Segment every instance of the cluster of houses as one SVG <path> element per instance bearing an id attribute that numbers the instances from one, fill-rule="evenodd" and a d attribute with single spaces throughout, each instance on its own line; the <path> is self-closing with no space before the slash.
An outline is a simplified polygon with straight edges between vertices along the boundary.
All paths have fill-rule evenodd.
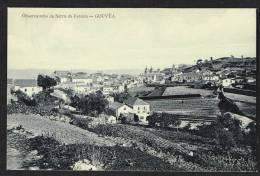
<path id="1" fill-rule="evenodd" d="M 68 71 L 56 71 L 50 76 L 58 78 L 58 83 L 55 87 L 54 91 L 51 95 L 65 100 L 68 97 L 58 88 L 72 89 L 76 94 L 80 94 L 82 95 L 96 92 L 97 91 L 101 91 L 109 103 L 108 108 L 110 109 L 111 115 L 119 119 L 122 115 L 127 116 L 137 116 L 140 122 L 146 122 L 146 118 L 151 113 L 150 109 L 150 105 L 144 101 L 140 99 L 135 97 L 131 97 L 124 101 L 123 103 L 115 102 L 113 96 L 110 96 L 114 93 L 118 93 L 123 92 L 128 88 L 137 87 L 135 86 L 140 86 L 144 83 L 137 77 L 126 75 L 119 75 L 113 74 L 111 75 L 100 73 L 89 74 L 81 72 L 77 73 L 72 73 Z M 14 97 L 11 93 L 11 90 L 15 91 L 19 90 L 31 97 L 36 94 L 43 90 L 37 84 L 37 79 L 8 79 L 8 85 L 7 83 L 8 91 L 8 105 Z"/>
<path id="2" fill-rule="evenodd" d="M 163 69 L 164 70 L 149 68 L 145 68 L 144 72 L 137 76 L 125 74 L 118 75 L 120 74 L 90 73 L 81 72 L 73 73 L 69 71 L 55 71 L 51 76 L 57 78 L 57 84 L 54 88 L 58 91 L 59 88 L 72 89 L 77 95 L 84 95 L 98 91 L 101 91 L 109 103 L 109 107 L 114 117 L 119 118 L 121 116 L 126 114 L 138 117 L 139 121 L 146 122 L 146 119 L 151 113 L 150 105 L 146 102 L 136 97 L 131 97 L 122 103 L 116 102 L 114 100 L 113 94 L 123 92 L 130 88 L 137 87 L 147 84 L 188 83 L 201 83 L 199 84 L 209 83 L 220 84 L 224 87 L 229 87 L 244 88 L 244 84 L 256 86 L 256 58 L 242 58 L 227 57 L 214 60 L 212 59 L 203 61 L 201 60 L 195 65 L 191 66 L 187 65 L 180 65 L 178 66 L 172 65 L 172 67 Z M 11 90 L 15 91 L 19 90 L 31 97 L 43 90 L 37 84 L 37 79 L 7 79 L 7 99 L 9 104 L 14 97 L 11 93 Z M 64 96 L 61 92 L 53 92 L 61 97 Z"/>
<path id="3" fill-rule="evenodd" d="M 52 76 L 58 77 L 58 83 L 54 88 L 63 88 L 70 89 L 74 90 L 76 94 L 86 94 L 93 93 L 97 91 L 102 91 L 104 95 L 108 95 L 112 93 L 119 93 L 124 91 L 129 88 L 136 87 L 142 85 L 142 82 L 136 77 L 129 75 L 120 75 L 112 74 L 112 75 L 100 73 L 89 74 L 81 72 L 77 73 L 72 73 L 68 71 L 55 71 Z M 26 94 L 31 97 L 32 95 L 36 94 L 43 89 L 37 85 L 37 79 L 8 79 L 8 89 L 10 94 L 11 87 L 15 91 L 20 90 Z"/>
<path id="4" fill-rule="evenodd" d="M 97 92 L 95 91 L 101 91 L 106 97 L 108 101 L 113 102 L 114 98 L 111 95 L 115 93 L 120 93 L 126 91 L 126 89 L 143 85 L 142 80 L 138 77 L 125 74 L 120 75 L 116 74 L 111 74 L 97 73 L 89 74 L 84 72 L 80 72 L 74 73 L 67 71 L 54 71 L 54 73 L 49 76 L 53 77 L 58 78 L 57 84 L 54 89 L 64 88 L 62 89 L 69 89 L 73 90 L 76 94 L 80 95 L 84 95 Z M 11 90 L 17 91 L 18 90 L 22 91 L 30 97 L 42 91 L 42 88 L 37 85 L 37 79 L 8 79 L 7 89 L 8 97 L 8 103 L 10 103 Z"/>
<path id="5" fill-rule="evenodd" d="M 105 74 L 100 72 L 91 74 L 82 72 L 73 73 L 69 71 L 54 71 L 53 76 L 54 76 L 60 79 L 56 87 L 61 88 L 71 89 L 78 94 L 86 94 L 93 93 L 100 90 L 105 95 L 112 101 L 112 98 L 108 96 L 114 93 L 124 92 L 127 89 L 153 83 L 157 84 L 178 83 L 208 83 L 221 84 L 225 87 L 230 87 L 234 86 L 241 89 L 245 84 L 255 86 L 256 84 L 256 58 L 234 58 L 233 56 L 222 58 L 206 60 L 202 63 L 201 59 L 197 64 L 192 66 L 186 65 L 180 65 L 178 66 L 172 65 L 172 67 L 163 69 L 164 70 L 149 68 L 145 68 L 144 72 L 137 76 L 134 76 L 126 74 L 118 75 L 120 74 Z M 41 87 L 38 87 L 36 79 L 15 79 L 17 80 L 8 79 L 8 91 L 12 88 L 15 90 L 21 90 L 29 96 L 36 94 L 41 91 Z"/>
<path id="6" fill-rule="evenodd" d="M 232 56 L 230 57 L 219 58 L 214 60 L 212 59 L 203 61 L 201 59 L 200 62 L 193 66 L 187 65 L 182 65 L 176 66 L 174 65 L 170 68 L 166 68 L 160 71 L 160 69 L 151 69 L 145 68 L 144 73 L 140 74 L 140 78 L 142 78 L 143 82 L 146 83 L 164 84 L 167 83 L 202 83 L 200 84 L 207 83 L 213 83 L 218 85 L 220 84 L 225 87 L 232 87 L 234 86 L 238 88 L 242 88 L 246 84 L 256 85 L 256 58 L 235 58 Z"/>
<path id="7" fill-rule="evenodd" d="M 68 71 L 55 71 L 53 75 L 53 76 L 58 77 L 60 81 L 58 85 L 55 87 L 68 88 L 73 89 L 75 93 L 80 94 L 86 94 L 93 93 L 97 91 L 101 91 L 104 95 L 108 97 L 109 100 L 109 95 L 113 94 L 114 93 L 119 93 L 123 92 L 127 89 L 134 87 L 142 86 L 142 82 L 138 78 L 130 75 L 125 74 L 121 75 L 115 74 L 93 73 L 94 74 L 83 73 L 85 72 L 72 73 Z"/>

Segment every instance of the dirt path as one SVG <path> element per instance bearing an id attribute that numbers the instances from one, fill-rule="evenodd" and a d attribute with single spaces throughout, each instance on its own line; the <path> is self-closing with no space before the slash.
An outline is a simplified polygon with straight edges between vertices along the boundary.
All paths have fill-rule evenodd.
<path id="1" fill-rule="evenodd" d="M 84 143 L 93 145 L 102 146 L 114 146 L 115 144 L 114 140 L 113 139 L 101 137 L 94 133 L 80 128 L 70 124 L 57 121 L 53 121 L 48 119 L 41 116 L 34 115 L 15 114 L 9 115 L 8 114 L 7 121 L 7 125 L 9 129 L 13 126 L 17 126 L 22 125 L 23 128 L 27 131 L 35 135 L 36 136 L 40 136 L 42 135 L 48 137 L 53 137 L 58 141 L 61 143 L 68 144 L 80 144 Z"/>

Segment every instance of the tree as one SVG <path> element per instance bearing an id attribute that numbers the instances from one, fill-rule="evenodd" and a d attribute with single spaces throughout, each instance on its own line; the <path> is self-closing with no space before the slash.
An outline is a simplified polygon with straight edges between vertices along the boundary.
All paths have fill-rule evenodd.
<path id="1" fill-rule="evenodd" d="M 19 103 L 20 102 L 21 102 L 28 106 L 36 106 L 36 102 L 35 100 L 31 98 L 23 92 L 19 90 L 14 93 L 17 97 Z"/>
<path id="2" fill-rule="evenodd" d="M 120 92 L 122 93 L 118 93 L 114 94 L 114 100 L 119 102 L 122 103 L 127 99 L 130 97 L 129 93 L 125 92 Z"/>
<path id="3" fill-rule="evenodd" d="M 75 107 L 73 108 L 78 108 L 79 102 L 80 102 L 80 98 L 76 95 L 75 95 L 70 98 L 71 100 L 70 106 Z"/>
<path id="4" fill-rule="evenodd" d="M 125 83 L 124 88 L 124 93 L 128 93 L 128 87 Z"/>
<path id="5" fill-rule="evenodd" d="M 254 122 L 250 122 L 246 128 L 248 130 L 249 130 L 248 134 L 245 135 L 245 137 L 247 144 L 249 144 L 252 148 L 255 153 L 257 145 L 257 141 L 256 126 L 256 122 L 252 121 Z"/>
<path id="6" fill-rule="evenodd" d="M 49 89 L 54 86 L 57 85 L 57 82 L 55 78 L 52 78 L 46 75 L 38 75 L 37 81 L 37 85 L 43 88 L 44 91 Z"/>
<path id="7" fill-rule="evenodd" d="M 198 59 L 196 62 L 196 65 L 201 66 L 201 65 L 203 61 L 202 59 Z"/>
<path id="8" fill-rule="evenodd" d="M 154 118 L 155 112 L 154 114 L 147 117 L 147 119 L 149 126 L 154 127 L 156 122 Z"/>
<path id="9" fill-rule="evenodd" d="M 58 85 L 58 83 L 61 83 L 61 81 L 60 77 L 56 76 L 55 75 L 55 79 Z"/>
<path id="10" fill-rule="evenodd" d="M 108 102 L 105 98 L 104 98 L 102 94 L 96 93 L 97 94 L 92 93 L 92 94 L 87 95 L 80 99 L 78 103 L 78 109 L 82 111 L 85 114 L 97 114 L 97 115 L 105 111 L 106 106 L 107 108 Z"/>

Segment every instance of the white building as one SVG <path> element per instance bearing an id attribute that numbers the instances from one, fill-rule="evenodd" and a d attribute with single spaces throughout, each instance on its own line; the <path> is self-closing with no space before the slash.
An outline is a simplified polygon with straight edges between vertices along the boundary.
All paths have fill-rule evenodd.
<path id="1" fill-rule="evenodd" d="M 86 73 L 74 73 L 76 74 L 72 74 L 71 78 L 71 82 L 77 84 L 81 84 L 81 85 L 83 84 L 84 85 L 93 83 L 93 79 Z"/>
<path id="2" fill-rule="evenodd" d="M 149 104 L 146 102 L 136 97 L 130 97 L 125 101 L 123 102 L 133 110 L 132 113 L 136 114 L 139 118 L 139 121 L 145 122 L 147 121 L 146 119 L 148 115 L 149 117 L 150 113 L 150 104 Z"/>
<path id="3" fill-rule="evenodd" d="M 80 94 L 87 94 L 91 93 L 91 87 L 88 85 L 75 85 L 74 88 L 75 93 Z"/>
<path id="4" fill-rule="evenodd" d="M 71 80 L 67 77 L 59 77 L 60 79 L 60 83 L 65 83 L 70 81 Z"/>
<path id="5" fill-rule="evenodd" d="M 71 73 L 68 71 L 54 71 L 54 76 L 56 76 L 60 78 L 60 83 L 65 83 L 70 81 Z"/>
<path id="6" fill-rule="evenodd" d="M 235 79 L 227 78 L 228 79 L 223 79 L 222 82 L 223 87 L 229 87 L 233 84 L 235 83 Z"/>
<path id="7" fill-rule="evenodd" d="M 204 77 L 203 75 L 203 80 L 206 81 L 219 81 L 219 77 L 216 75 L 205 75 Z"/>
<path id="8" fill-rule="evenodd" d="M 114 88 L 111 86 L 104 86 L 102 90 L 102 91 L 104 95 L 108 95 L 114 92 Z"/>
<path id="9" fill-rule="evenodd" d="M 112 86 L 113 88 L 113 92 L 115 93 L 119 93 L 124 92 L 125 88 L 124 89 L 124 85 L 114 85 Z"/>
<path id="10" fill-rule="evenodd" d="M 114 97 L 112 96 L 107 95 L 105 98 L 108 102 L 114 102 Z"/>
<path id="11" fill-rule="evenodd" d="M 128 114 L 133 112 L 133 109 L 130 107 L 124 104 L 117 102 L 110 102 L 109 105 L 109 109 L 114 113 L 112 114 L 118 118 L 121 115 Z"/>
<path id="12" fill-rule="evenodd" d="M 75 78 L 76 77 L 72 78 L 72 83 L 81 84 L 88 84 L 93 83 L 93 79 L 91 78 L 82 78 L 84 77 L 81 78 L 77 77 Z"/>
<path id="13" fill-rule="evenodd" d="M 42 87 L 37 86 L 37 81 L 34 79 L 17 79 L 15 80 L 14 81 L 14 89 L 15 91 L 19 90 L 23 92 L 29 96 L 31 97 L 32 96 L 35 94 L 40 93 L 38 92 L 42 91 Z"/>

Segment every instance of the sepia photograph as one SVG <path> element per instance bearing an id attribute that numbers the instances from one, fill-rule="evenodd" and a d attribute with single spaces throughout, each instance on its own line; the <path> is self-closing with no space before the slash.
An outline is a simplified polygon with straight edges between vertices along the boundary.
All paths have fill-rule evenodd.
<path id="1" fill-rule="evenodd" d="M 7 12 L 7 125 L 7 170 L 16 170 L 107 171 L 152 171 L 177 172 L 258 172 L 256 153 L 257 148 L 256 117 L 257 76 L 256 43 L 256 8 L 115 8 L 21 8 L 8 7 Z"/>

